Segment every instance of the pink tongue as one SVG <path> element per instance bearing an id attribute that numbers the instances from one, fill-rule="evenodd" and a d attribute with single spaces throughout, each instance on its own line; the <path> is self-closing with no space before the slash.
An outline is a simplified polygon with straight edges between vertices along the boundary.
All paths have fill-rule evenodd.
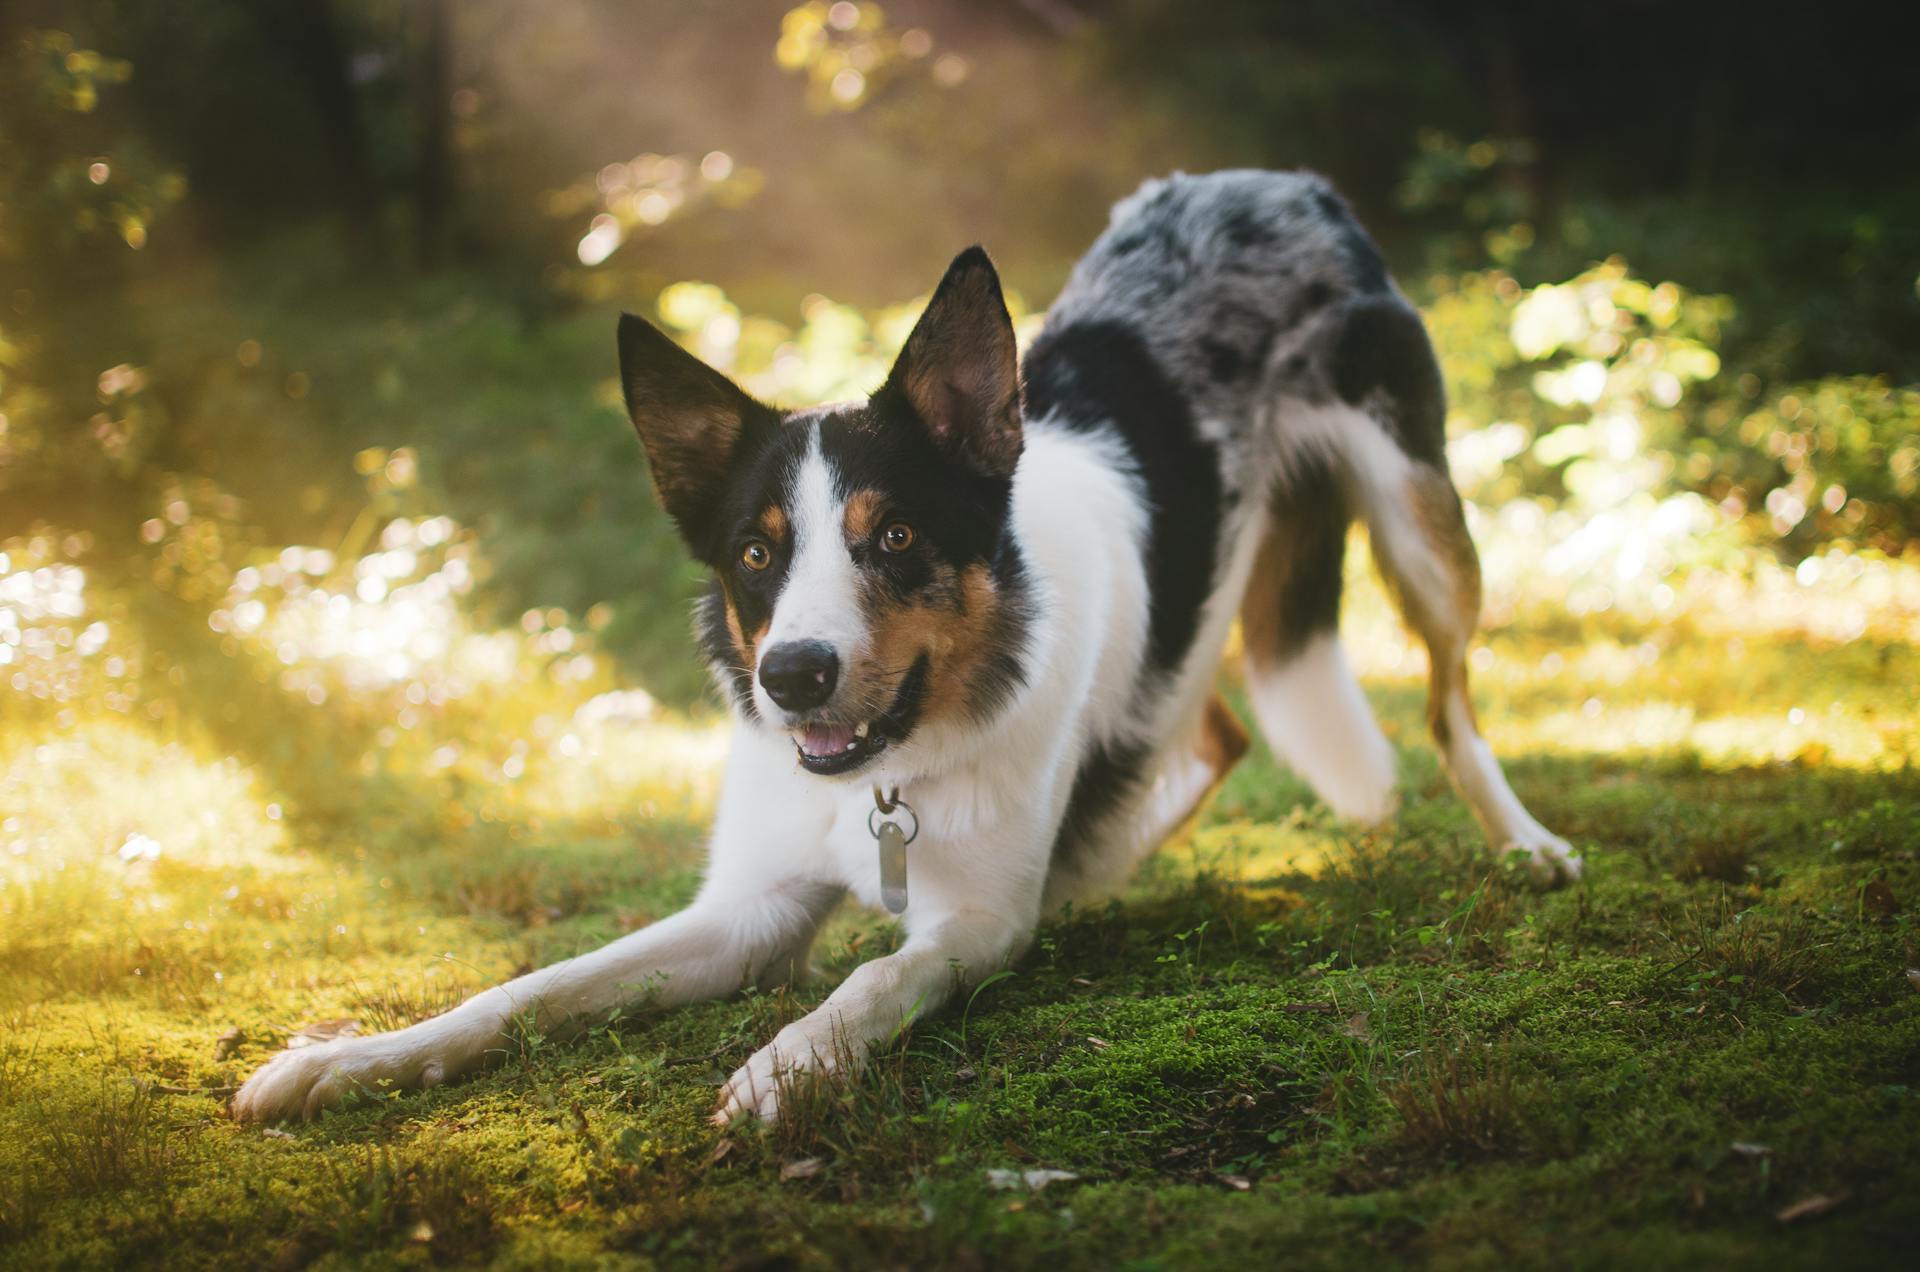
<path id="1" fill-rule="evenodd" d="M 807 725 L 803 749 L 809 756 L 822 757 L 836 755 L 847 750 L 854 740 L 854 729 L 852 725 L 811 723 Z"/>

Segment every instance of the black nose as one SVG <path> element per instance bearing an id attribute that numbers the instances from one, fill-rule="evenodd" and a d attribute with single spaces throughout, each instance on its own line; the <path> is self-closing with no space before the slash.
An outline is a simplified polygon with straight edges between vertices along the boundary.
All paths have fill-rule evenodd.
<path id="1" fill-rule="evenodd" d="M 775 646 L 760 660 L 759 681 L 778 705 L 790 711 L 804 711 L 817 707 L 829 699 L 836 686 L 839 667 L 836 653 L 830 645 L 819 641 L 796 641 Z"/>

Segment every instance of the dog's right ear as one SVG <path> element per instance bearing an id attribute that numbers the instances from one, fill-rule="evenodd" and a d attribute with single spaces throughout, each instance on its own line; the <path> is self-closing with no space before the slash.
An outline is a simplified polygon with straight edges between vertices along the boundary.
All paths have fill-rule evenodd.
<path id="1" fill-rule="evenodd" d="M 722 488 L 741 443 L 750 430 L 776 423 L 773 411 L 755 401 L 726 377 L 683 349 L 650 322 L 631 314 L 622 314 L 617 333 L 621 381 L 628 413 L 646 450 L 659 499 L 695 553 L 703 559 L 713 558 L 715 496 Z"/>

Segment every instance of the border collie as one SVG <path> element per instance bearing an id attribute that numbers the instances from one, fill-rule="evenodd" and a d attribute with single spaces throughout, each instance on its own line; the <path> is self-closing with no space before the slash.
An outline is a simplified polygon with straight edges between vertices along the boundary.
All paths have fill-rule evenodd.
<path id="1" fill-rule="evenodd" d="M 551 1032 L 639 1001 L 665 1007 L 801 975 L 814 932 L 843 893 L 902 913 L 902 947 L 857 968 L 817 1009 L 778 1032 L 721 1089 L 715 1119 L 777 1116 L 783 1076 L 859 1062 L 869 1045 L 1020 954 L 1049 910 L 1121 883 L 1138 860 L 1190 817 L 1247 747 L 1247 734 L 1213 689 L 1231 623 L 1240 618 L 1252 712 L 1273 749 L 1341 816 L 1374 824 L 1395 812 L 1395 760 L 1343 655 L 1337 628 L 1347 527 L 1358 516 L 1404 617 L 1429 647 L 1431 731 L 1459 789 L 1495 847 L 1521 853 L 1541 883 L 1578 877 L 1582 861 L 1516 799 L 1476 724 L 1464 659 L 1481 601 L 1477 559 L 1445 461 L 1443 384 L 1424 327 L 1344 201 L 1315 175 L 1243 171 L 1155 180 L 1118 205 L 1021 363 L 997 274 L 978 247 L 955 258 L 881 387 L 867 400 L 795 412 L 762 405 L 639 317 L 621 318 L 618 339 L 624 395 L 665 508 L 714 581 L 699 610 L 699 637 L 737 720 L 703 884 L 689 908 L 602 948 L 481 993 L 445 1015 L 390 1033 L 280 1053 L 238 1091 L 232 1110 L 247 1120 L 312 1115 L 361 1087 L 429 1087 L 482 1066 L 518 1015 Z"/>

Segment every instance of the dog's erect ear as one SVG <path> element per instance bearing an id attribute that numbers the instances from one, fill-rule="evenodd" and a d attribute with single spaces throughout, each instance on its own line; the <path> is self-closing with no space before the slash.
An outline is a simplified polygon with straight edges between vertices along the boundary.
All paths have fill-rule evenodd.
<path id="1" fill-rule="evenodd" d="M 617 328 L 621 381 L 628 412 L 647 452 L 658 497 L 698 556 L 709 556 L 714 494 L 721 488 L 742 440 L 751 428 L 771 422 L 772 412 L 642 318 L 623 313 Z"/>
<path id="2" fill-rule="evenodd" d="M 997 274 L 985 251 L 976 245 L 956 256 L 906 342 L 881 392 L 898 395 L 939 444 L 991 476 L 1011 477 L 1023 447 L 1016 341 Z"/>

